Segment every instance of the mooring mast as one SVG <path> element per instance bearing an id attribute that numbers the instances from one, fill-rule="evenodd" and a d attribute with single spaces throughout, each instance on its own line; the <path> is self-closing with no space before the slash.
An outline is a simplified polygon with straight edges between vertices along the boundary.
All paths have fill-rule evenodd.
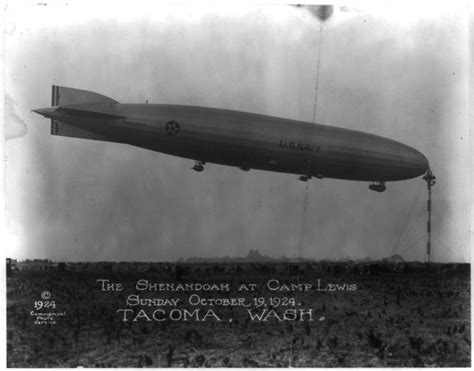
<path id="1" fill-rule="evenodd" d="M 423 178 L 426 181 L 427 185 L 428 192 L 427 209 L 428 214 L 427 227 L 427 236 L 428 234 L 427 243 L 427 262 L 431 262 L 431 188 L 436 182 L 435 180 L 436 178 L 429 169 Z"/>

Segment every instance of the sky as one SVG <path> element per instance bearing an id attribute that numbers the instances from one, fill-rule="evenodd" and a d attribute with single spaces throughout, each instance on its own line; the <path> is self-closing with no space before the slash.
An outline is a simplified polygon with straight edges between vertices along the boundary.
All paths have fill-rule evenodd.
<path id="1" fill-rule="evenodd" d="M 433 189 L 433 261 L 470 262 L 469 239 L 470 196 L 469 192 L 468 13 L 463 6 L 412 8 L 392 5 L 367 7 L 335 6 L 331 17 L 322 24 L 312 8 L 279 5 L 208 7 L 187 5 L 130 7 L 127 2 L 112 8 L 99 3 L 92 14 L 88 2 L 8 4 L 5 9 L 5 164 L 6 256 L 18 259 L 46 258 L 58 261 L 165 261 L 191 257 L 245 256 L 252 248 L 264 255 L 329 259 L 378 259 L 400 253 L 406 260 L 425 261 L 427 184 L 420 178 L 388 184 L 385 193 L 370 192 L 367 183 L 329 179 L 300 182 L 297 175 L 242 170 L 208 163 L 203 173 L 191 171 L 192 161 L 122 144 L 50 136 L 50 121 L 30 111 L 50 105 L 52 84 L 95 91 L 124 103 L 164 103 L 224 108 L 312 122 L 315 97 L 316 67 L 320 55 L 316 122 L 372 133 L 406 143 L 425 154 L 438 181 Z"/>

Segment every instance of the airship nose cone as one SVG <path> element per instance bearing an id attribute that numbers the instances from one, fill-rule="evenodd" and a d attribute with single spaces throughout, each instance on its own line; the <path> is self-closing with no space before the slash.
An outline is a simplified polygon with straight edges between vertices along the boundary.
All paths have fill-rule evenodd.
<path id="1" fill-rule="evenodd" d="M 412 148 L 411 150 L 410 159 L 411 165 L 414 170 L 416 170 L 419 175 L 424 174 L 429 168 L 429 162 L 425 155 L 424 155 L 420 152 Z"/>
<path id="2" fill-rule="evenodd" d="M 420 157 L 419 162 L 420 160 L 420 165 L 423 169 L 423 170 L 427 171 L 428 170 L 430 166 L 429 167 L 429 162 L 427 158 L 422 154 L 420 152 Z"/>

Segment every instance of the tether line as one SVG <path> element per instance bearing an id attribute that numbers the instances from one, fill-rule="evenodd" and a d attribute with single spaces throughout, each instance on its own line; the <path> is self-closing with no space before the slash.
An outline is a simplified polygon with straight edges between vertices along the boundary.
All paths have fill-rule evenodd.
<path id="1" fill-rule="evenodd" d="M 322 36 L 323 22 L 321 22 L 320 25 L 320 41 L 318 51 L 317 65 L 316 72 L 315 93 L 315 98 L 313 110 L 313 120 L 312 118 L 313 123 L 316 123 L 317 99 L 318 97 L 319 74 L 320 70 L 321 49 L 322 45 Z"/>

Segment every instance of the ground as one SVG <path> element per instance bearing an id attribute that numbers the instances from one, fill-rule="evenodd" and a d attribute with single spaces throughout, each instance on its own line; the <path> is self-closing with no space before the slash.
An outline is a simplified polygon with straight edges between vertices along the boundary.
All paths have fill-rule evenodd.
<path id="1" fill-rule="evenodd" d="M 327 263 L 285 264 L 194 264 L 170 265 L 165 269 L 158 266 L 141 273 L 136 271 L 118 272 L 103 266 L 79 272 L 63 271 L 13 271 L 7 279 L 7 362 L 9 367 L 313 367 L 471 367 L 470 286 L 470 266 L 466 264 L 333 264 Z M 136 293 L 135 285 L 138 279 L 146 279 L 150 282 L 193 283 L 229 283 L 232 291 L 151 292 L 139 294 L 149 298 L 180 298 L 185 304 L 177 307 L 193 310 L 187 301 L 190 295 L 197 293 L 206 298 L 229 298 L 246 297 L 249 303 L 255 297 L 263 297 L 268 307 L 198 307 L 204 312 L 212 308 L 221 320 L 157 321 L 151 318 L 154 310 L 163 309 L 169 312 L 173 307 L 127 307 L 126 300 L 128 295 Z M 270 309 L 269 297 L 295 298 L 296 309 L 312 309 L 312 321 L 307 315 L 303 321 L 281 320 L 270 318 L 266 321 L 251 321 L 247 310 Z M 319 278 L 323 289 L 330 283 L 340 284 L 337 291 L 318 291 L 313 288 L 306 291 L 269 290 L 266 285 L 271 279 L 287 283 L 310 283 L 314 286 Z M 56 308 L 43 308 L 35 312 L 56 312 L 63 315 L 52 319 L 56 323 L 35 324 L 34 309 L 35 301 L 46 301 L 40 294 L 49 291 Z M 102 291 L 96 279 L 107 279 L 123 284 L 123 291 Z M 116 311 L 121 308 L 132 308 L 135 314 L 127 321 Z M 256 283 L 256 291 L 237 291 L 242 283 Z M 141 308 L 150 316 L 131 321 Z M 290 304 L 274 308 L 278 313 L 294 307 Z"/>

